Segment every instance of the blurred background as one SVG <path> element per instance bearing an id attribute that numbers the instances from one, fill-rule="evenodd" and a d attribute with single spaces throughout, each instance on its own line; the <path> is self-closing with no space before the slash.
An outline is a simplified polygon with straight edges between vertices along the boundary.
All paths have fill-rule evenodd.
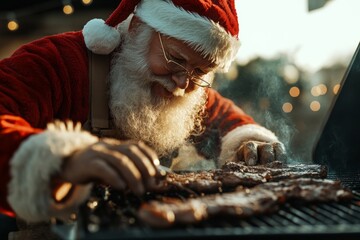
<path id="1" fill-rule="evenodd" d="M 360 39 L 360 31 L 357 25 L 360 21 L 360 0 L 236 0 L 240 25 L 240 39 L 242 43 L 237 59 L 228 74 L 218 74 L 215 86 L 223 95 L 232 99 L 260 123 L 274 130 L 290 148 L 292 159 L 311 163 L 311 153 L 331 102 L 338 92 L 340 83 Z M 0 59 L 10 56 L 14 50 L 23 44 L 41 37 L 66 31 L 81 30 L 84 24 L 92 18 L 101 18 L 106 19 L 118 4 L 119 0 L 14 0 L 0 2 Z"/>

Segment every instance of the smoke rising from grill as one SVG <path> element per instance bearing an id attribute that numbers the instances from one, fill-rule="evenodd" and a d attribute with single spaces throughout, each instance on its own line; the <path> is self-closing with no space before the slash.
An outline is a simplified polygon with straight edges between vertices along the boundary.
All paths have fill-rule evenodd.
<path id="1" fill-rule="evenodd" d="M 283 75 L 285 67 L 290 65 L 287 56 L 280 56 L 280 58 L 269 60 L 259 58 L 255 59 L 244 66 L 237 66 L 238 75 L 236 80 L 222 86 L 219 91 L 224 95 L 232 99 L 243 109 L 249 114 L 259 123 L 274 132 L 285 145 L 289 152 L 289 156 L 293 155 L 290 151 L 290 146 L 294 136 L 297 132 L 296 127 L 290 117 L 282 111 L 282 105 L 286 102 L 291 101 L 290 96 L 284 93 L 288 92 L 289 85 L 285 80 L 285 76 Z M 294 156 L 287 160 L 290 162 L 295 162 Z"/>

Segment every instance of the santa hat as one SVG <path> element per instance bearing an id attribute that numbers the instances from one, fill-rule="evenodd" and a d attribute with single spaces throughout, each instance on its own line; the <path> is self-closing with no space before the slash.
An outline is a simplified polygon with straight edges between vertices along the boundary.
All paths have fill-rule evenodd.
<path id="1" fill-rule="evenodd" d="M 223 68 L 227 69 L 230 64 L 235 57 L 240 45 L 238 37 L 239 29 L 238 21 L 235 7 L 234 0 L 205 0 L 201 1 L 187 0 L 122 0 L 117 8 L 106 21 L 99 19 L 94 19 L 90 21 L 84 26 L 83 33 L 87 48 L 93 52 L 99 54 L 110 54 L 120 43 L 120 34 L 116 27 L 133 13 L 144 22 L 160 33 L 167 35 L 186 42 L 197 51 L 201 52 L 204 56 L 208 57 Z"/>

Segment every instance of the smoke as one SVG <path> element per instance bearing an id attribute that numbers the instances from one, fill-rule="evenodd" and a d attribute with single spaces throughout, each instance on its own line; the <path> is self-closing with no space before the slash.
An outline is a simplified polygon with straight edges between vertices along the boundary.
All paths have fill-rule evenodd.
<path id="1" fill-rule="evenodd" d="M 289 157 L 288 162 L 292 162 L 294 160 L 291 151 L 291 142 L 297 130 L 293 122 L 289 117 L 289 116 L 282 111 L 282 104 L 288 101 L 288 96 L 284 94 L 286 91 L 286 85 L 283 78 L 279 73 L 281 68 L 285 62 L 281 61 L 274 67 L 272 63 L 269 67 L 263 66 L 258 66 L 256 71 L 259 81 L 258 87 L 255 92 L 254 98 L 257 99 L 260 110 L 256 109 L 252 112 L 256 112 L 254 117 L 264 126 L 273 131 L 277 135 L 279 139 L 286 147 Z M 264 101 L 269 104 L 264 106 Z"/>
<path id="2" fill-rule="evenodd" d="M 237 79 L 228 84 L 228 88 L 220 88 L 220 92 L 225 96 L 231 99 L 248 114 L 252 116 L 258 123 L 274 132 L 285 146 L 289 156 L 288 161 L 289 163 L 297 161 L 292 149 L 291 143 L 294 137 L 298 132 L 294 122 L 289 115 L 282 110 L 283 103 L 290 101 L 288 91 L 289 87 L 282 74 L 284 67 L 290 63 L 285 56 L 281 56 L 277 59 L 267 60 L 258 58 L 250 62 L 245 66 L 238 66 L 238 75 Z"/>

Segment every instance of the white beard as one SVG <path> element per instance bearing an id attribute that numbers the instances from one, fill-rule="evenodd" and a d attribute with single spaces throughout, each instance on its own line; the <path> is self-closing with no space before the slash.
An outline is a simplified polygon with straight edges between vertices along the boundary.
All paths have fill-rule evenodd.
<path id="1" fill-rule="evenodd" d="M 192 132 L 199 127 L 201 120 L 199 113 L 203 110 L 206 102 L 204 89 L 200 88 L 190 93 L 184 93 L 181 89 L 175 88 L 174 82 L 168 77 L 155 76 L 150 72 L 146 61 L 147 47 L 153 30 L 146 25 L 140 25 L 135 38 L 126 33 L 119 52 L 115 53 L 112 62 L 110 77 L 110 109 L 114 120 L 114 124 L 126 138 L 136 140 L 142 140 L 155 149 L 159 156 L 163 156 L 171 152 L 186 142 Z M 151 91 L 151 87 L 154 82 L 160 83 L 168 89 L 172 89 L 175 97 L 170 99 L 163 99 L 152 95 Z"/>

